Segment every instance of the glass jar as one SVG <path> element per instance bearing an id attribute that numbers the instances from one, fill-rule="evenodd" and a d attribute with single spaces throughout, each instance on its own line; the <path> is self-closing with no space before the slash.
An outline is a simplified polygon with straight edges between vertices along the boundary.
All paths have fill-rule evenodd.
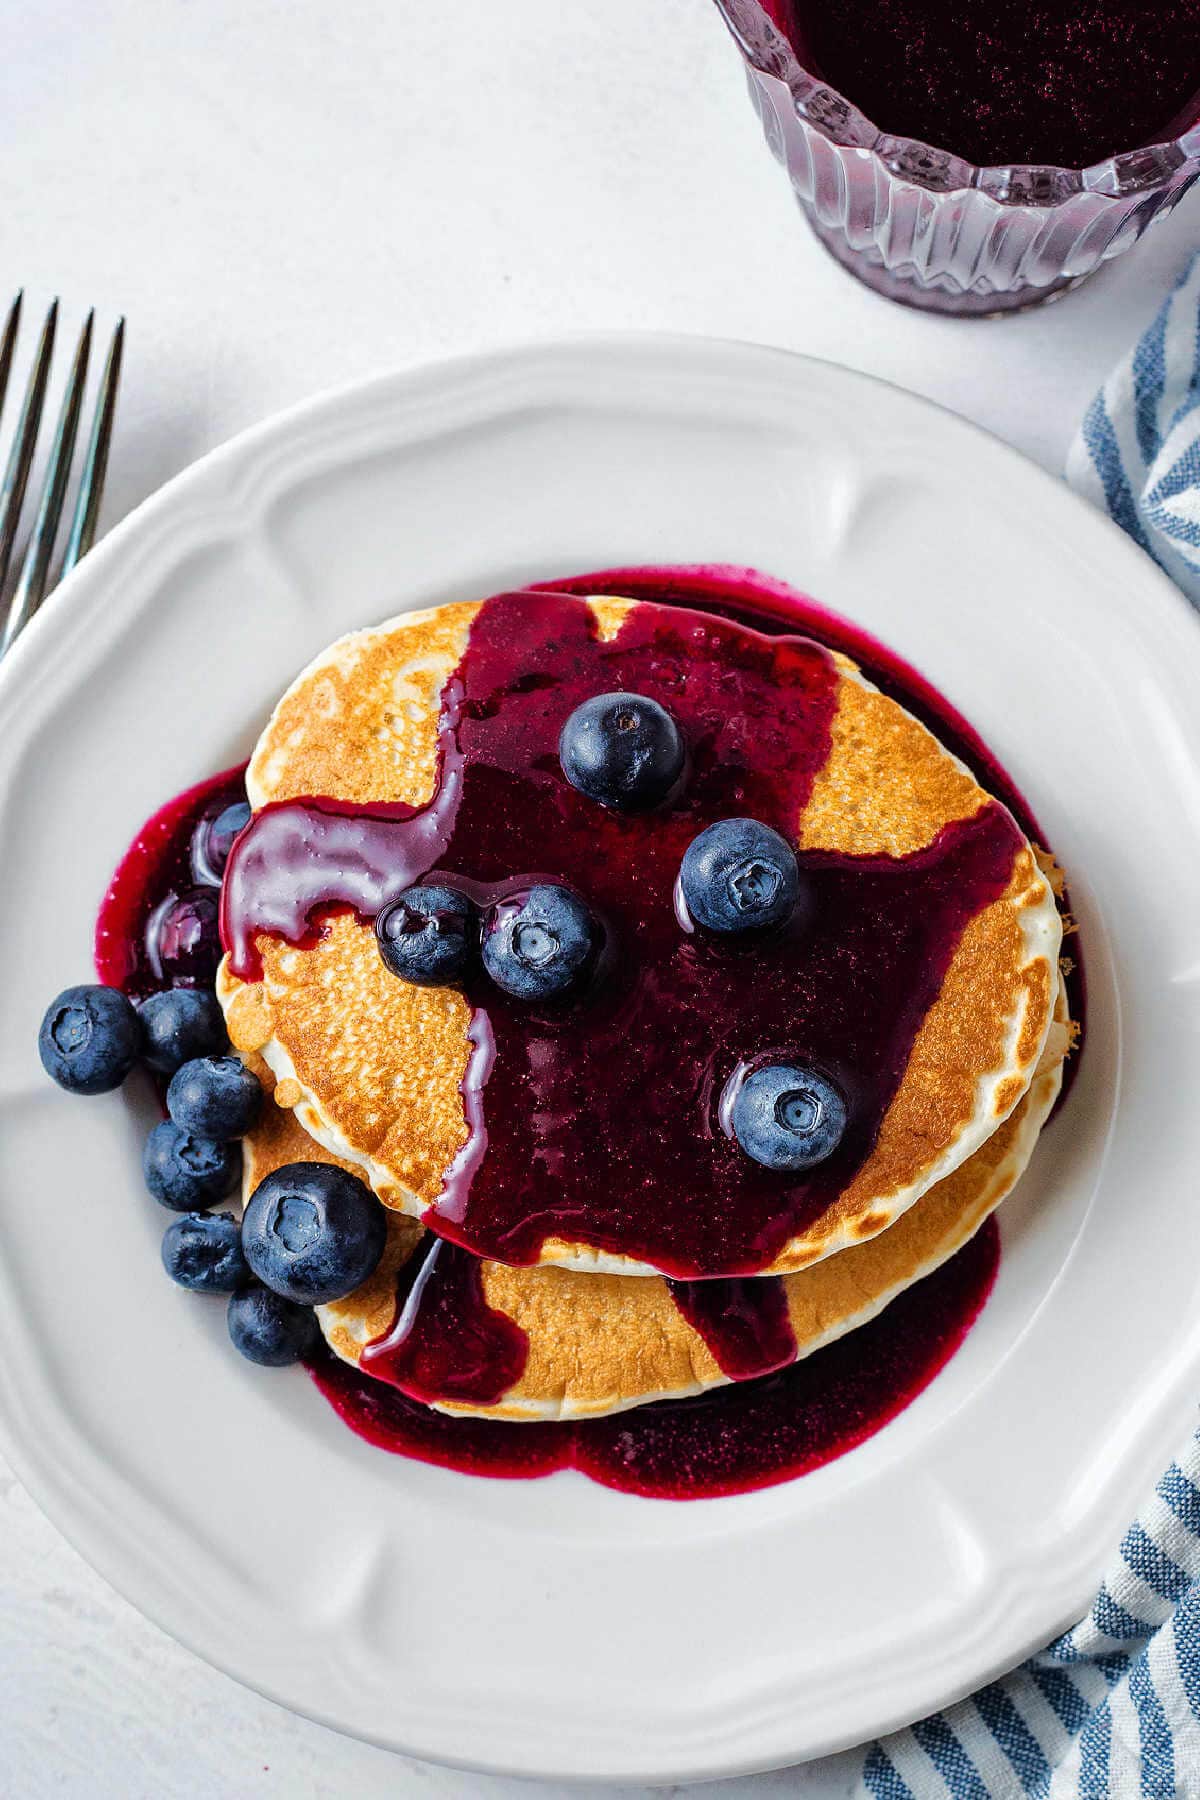
<path id="1" fill-rule="evenodd" d="M 925 143 L 880 132 L 850 101 L 809 71 L 758 0 L 715 0 L 746 63 L 750 94 L 773 154 L 786 168 L 803 211 L 823 245 L 856 277 L 884 296 L 915 307 L 958 316 L 992 316 L 1057 297 L 1137 241 L 1150 224 L 1169 213 L 1200 173 L 1200 122 L 1170 140 L 1118 154 L 1082 170 L 1026 165 L 980 167 Z"/>

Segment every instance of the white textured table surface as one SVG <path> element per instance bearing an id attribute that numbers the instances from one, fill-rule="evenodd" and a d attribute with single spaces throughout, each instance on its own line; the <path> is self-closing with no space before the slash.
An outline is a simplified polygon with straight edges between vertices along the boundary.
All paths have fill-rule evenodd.
<path id="1" fill-rule="evenodd" d="M 84 10 L 71 0 L 44 0 L 22 12 L 0 58 L 0 297 L 23 283 L 35 307 L 60 292 L 70 324 L 93 302 L 105 327 L 123 310 L 131 333 L 109 496 L 113 518 L 230 433 L 307 394 L 383 368 L 498 342 L 594 328 L 676 329 L 784 344 L 879 373 L 977 419 L 1056 470 L 1091 391 L 1143 322 L 1199 235 L 1195 196 L 1137 252 L 1057 307 L 1000 323 L 954 324 L 887 307 L 843 276 L 806 234 L 746 101 L 738 59 L 709 0 L 458 0 L 453 7 L 420 0 L 109 0 Z M 0 1464 L 0 1792 L 32 1800 L 211 1800 L 215 1795 L 512 1797 L 551 1791 L 440 1770 L 342 1740 L 239 1689 L 148 1626 L 80 1562 Z M 852 1762 L 840 1758 L 805 1771 L 726 1784 L 720 1793 L 829 1800 L 848 1791 Z"/>

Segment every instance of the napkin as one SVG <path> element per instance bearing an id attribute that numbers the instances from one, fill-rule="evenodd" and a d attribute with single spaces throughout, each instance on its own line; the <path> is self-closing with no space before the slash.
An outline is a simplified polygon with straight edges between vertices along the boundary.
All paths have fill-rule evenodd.
<path id="1" fill-rule="evenodd" d="M 1147 331 L 1095 396 L 1067 458 L 1066 478 L 1077 491 L 1103 508 L 1174 580 L 1193 604 L 1200 603 L 1200 252 L 1188 265 Z"/>
<path id="2" fill-rule="evenodd" d="M 1011 1674 L 952 1707 L 869 1746 L 857 1790 L 860 1800 L 1130 1800 L 1200 1800 L 1200 1437 L 1196 1433 L 1160 1481 L 1153 1498 L 1127 1533 L 1087 1617 Z M 1076 490 L 1106 510 L 1200 607 L 1200 258 L 1198 252 L 1138 343 L 1096 394 L 1068 455 L 1066 477 Z"/>
<path id="3" fill-rule="evenodd" d="M 1197 1433 L 1160 1481 L 1153 1499 L 1129 1530 L 1087 1617 L 1014 1672 L 955 1706 L 870 1746 L 858 1790 L 860 1800 L 1011 1800 L 1023 1795 L 1038 1800 L 1196 1800 L 1200 1795 L 1200 1440 Z"/>

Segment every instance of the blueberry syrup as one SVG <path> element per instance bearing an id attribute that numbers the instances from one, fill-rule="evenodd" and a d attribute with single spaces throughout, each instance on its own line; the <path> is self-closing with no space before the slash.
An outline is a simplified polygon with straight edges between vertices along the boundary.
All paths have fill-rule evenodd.
<path id="1" fill-rule="evenodd" d="M 703 1339 L 723 1373 L 735 1382 L 766 1376 L 794 1362 L 798 1347 L 790 1320 L 783 1280 L 777 1277 L 732 1277 L 712 1280 L 668 1283 L 675 1306 L 686 1320 Z"/>
<path id="2" fill-rule="evenodd" d="M 1045 842 L 1038 822 L 1023 794 L 969 722 L 916 668 L 864 629 L 793 588 L 755 570 L 728 564 L 664 567 L 619 567 L 565 578 L 553 584 L 554 590 L 584 596 L 618 595 L 658 604 L 692 609 L 731 620 L 767 636 L 802 634 L 830 649 L 851 657 L 873 684 L 924 723 L 942 744 L 967 765 L 982 787 L 1006 805 L 1032 842 Z"/>
<path id="3" fill-rule="evenodd" d="M 537 1007 L 511 999 L 479 978 L 467 983 L 468 999 L 488 1016 L 494 1047 L 482 1105 L 487 1154 L 458 1161 L 425 1222 L 477 1255 L 529 1265 L 553 1236 L 636 1257 L 681 1279 L 753 1273 L 828 1207 L 867 1158 L 964 927 L 1006 887 L 1022 838 L 1000 803 L 946 826 L 931 845 L 905 858 L 808 852 L 799 856 L 808 903 L 766 944 L 681 932 L 673 899 L 682 853 L 703 826 L 745 813 L 795 839 L 811 786 L 827 757 L 838 675 L 826 648 L 806 636 L 770 635 L 674 605 L 642 605 L 603 643 L 588 612 L 563 592 L 529 592 L 491 598 L 477 613 L 441 725 L 441 780 L 428 807 L 355 807 L 325 799 L 287 801 L 264 810 L 233 847 L 224 888 L 222 931 L 237 973 L 258 977 L 257 932 L 310 943 L 329 909 L 349 906 L 365 922 L 416 878 L 456 881 L 486 901 L 529 884 L 531 870 L 574 888 L 603 922 L 609 945 L 603 974 L 577 1005 Z M 671 708 L 688 743 L 692 769 L 682 795 L 667 808 L 636 817 L 607 811 L 565 783 L 555 752 L 564 720 L 585 698 L 618 690 L 645 691 Z M 816 1169 L 787 1177 L 752 1164 L 716 1124 L 715 1102 L 737 1065 L 780 1055 L 827 1071 L 849 1096 L 851 1119 L 838 1150 Z"/>
<path id="4" fill-rule="evenodd" d="M 957 0 L 953 7 L 942 0 L 763 0 L 768 12 L 791 40 L 805 66 L 828 82 L 884 132 L 933 144 L 982 166 L 1021 162 L 1077 169 L 1182 131 L 1196 117 L 1200 77 L 1200 11 L 1192 0 Z"/>
<path id="5" fill-rule="evenodd" d="M 453 1244 L 429 1234 L 400 1273 L 395 1321 L 386 1335 L 367 1346 L 360 1361 L 363 1372 L 421 1403 L 442 1400 L 493 1405 L 518 1381 L 525 1366 L 528 1344 L 526 1333 L 511 1319 L 489 1307 L 484 1296 L 481 1261 Z"/>
<path id="6" fill-rule="evenodd" d="M 219 889 L 212 863 L 201 860 L 198 848 L 205 840 L 207 827 L 229 807 L 244 799 L 244 764 L 197 784 L 163 806 L 142 828 L 121 861 L 101 902 L 94 939 L 94 961 L 98 979 L 127 993 L 134 1001 L 171 986 L 212 986 L 221 953 L 218 925 Z"/>
<path id="7" fill-rule="evenodd" d="M 993 1220 L 950 1261 L 897 1298 L 878 1318 L 795 1365 L 763 1379 L 586 1422 L 525 1424 L 450 1417 L 411 1401 L 392 1387 L 371 1379 L 323 1351 L 309 1363 L 313 1380 L 344 1421 L 363 1439 L 390 1452 L 471 1474 L 503 1478 L 533 1478 L 571 1467 L 620 1492 L 671 1500 L 710 1498 L 768 1487 L 814 1470 L 866 1440 L 911 1403 L 949 1361 L 987 1300 L 998 1267 L 999 1235 Z"/>

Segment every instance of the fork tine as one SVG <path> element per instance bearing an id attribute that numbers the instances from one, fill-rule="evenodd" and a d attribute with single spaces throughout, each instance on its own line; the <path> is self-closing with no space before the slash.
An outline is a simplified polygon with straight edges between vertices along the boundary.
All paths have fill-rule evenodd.
<path id="1" fill-rule="evenodd" d="M 22 289 L 16 295 L 10 307 L 0 344 L 0 411 L 3 408 L 20 320 L 23 295 Z"/>
<path id="2" fill-rule="evenodd" d="M 69 477 L 87 373 L 93 325 L 93 313 L 89 311 L 78 342 L 60 412 L 36 519 L 0 641 L 0 658 L 41 604 Z"/>
<path id="3" fill-rule="evenodd" d="M 6 575 L 23 502 L 43 407 L 56 328 L 58 304 L 57 298 L 50 306 L 43 325 L 18 427 L 0 491 L 0 589 Z"/>
<path id="4" fill-rule="evenodd" d="M 125 322 L 123 317 L 118 320 L 108 351 L 60 577 L 65 576 L 92 546 L 102 498 L 122 360 Z"/>

